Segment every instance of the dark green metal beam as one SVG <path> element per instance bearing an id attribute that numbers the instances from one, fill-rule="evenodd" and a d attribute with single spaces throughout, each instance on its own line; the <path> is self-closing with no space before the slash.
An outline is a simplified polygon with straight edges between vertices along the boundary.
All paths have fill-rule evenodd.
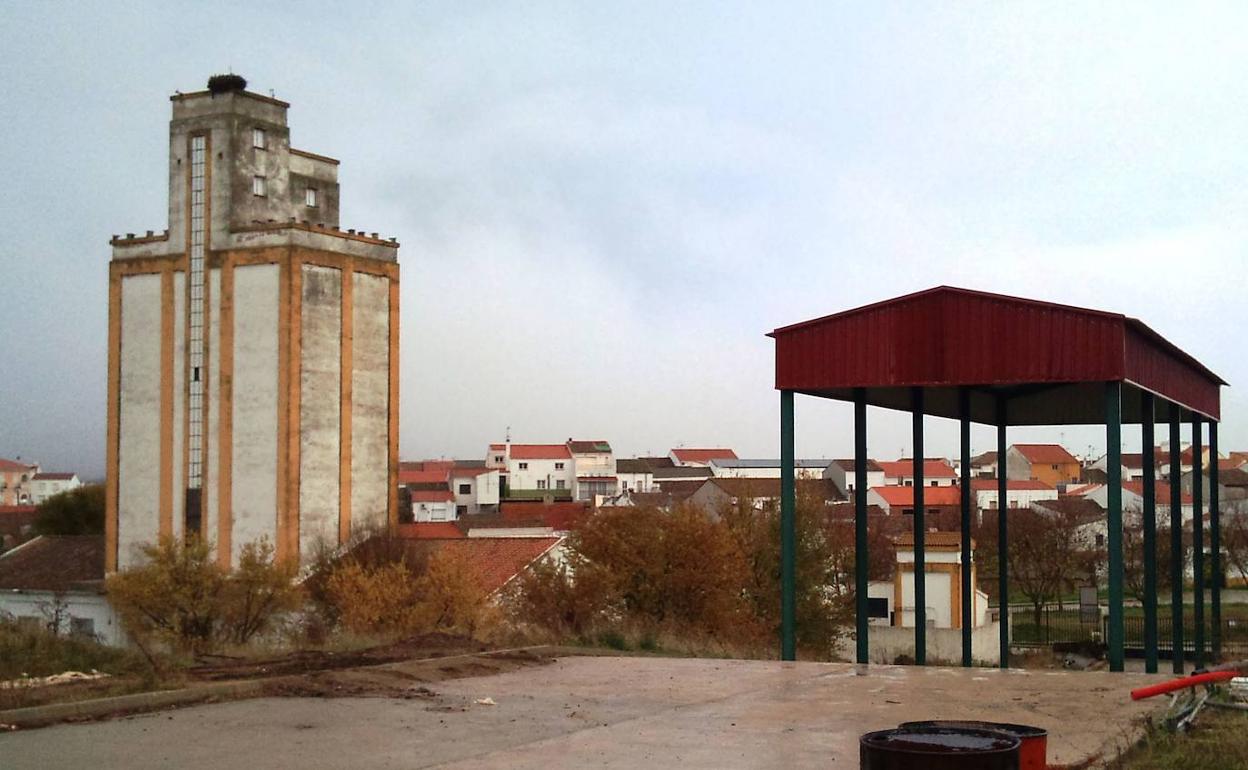
<path id="1" fill-rule="evenodd" d="M 855 388 L 854 393 L 854 441 L 855 453 L 854 486 L 855 516 L 855 580 L 856 602 L 856 659 L 859 664 L 869 663 L 869 604 L 868 600 L 869 572 L 867 497 L 866 395 L 864 388 Z"/>
<path id="2" fill-rule="evenodd" d="M 914 586 L 915 616 L 915 665 L 926 665 L 926 628 L 925 521 L 924 426 L 924 389 L 916 386 L 912 389 L 913 477 Z"/>
<path id="3" fill-rule="evenodd" d="M 959 392 L 960 430 L 960 496 L 961 508 L 960 537 L 961 543 L 960 590 L 962 665 L 968 667 L 972 666 L 972 632 L 973 628 L 972 599 L 974 588 L 972 584 L 971 510 L 970 404 L 970 390 L 963 386 Z"/>
<path id="4" fill-rule="evenodd" d="M 794 396 L 793 391 L 781 391 L 780 446 L 781 459 L 781 659 L 787 661 L 796 660 L 796 594 L 795 571 L 796 549 L 795 505 Z"/>
<path id="5" fill-rule="evenodd" d="M 1121 382 L 1111 381 L 1106 384 L 1105 395 L 1107 456 L 1107 525 L 1109 613 L 1108 632 L 1108 652 L 1110 671 L 1120 672 L 1124 670 L 1123 574 L 1122 519 L 1121 412 Z"/>
<path id="6" fill-rule="evenodd" d="M 1203 419 L 1198 415 L 1193 414 L 1191 421 L 1192 441 L 1191 447 L 1193 456 L 1192 471 L 1193 522 L 1192 529 L 1194 640 L 1194 666 L 1198 669 L 1203 667 L 1205 660 L 1204 593 L 1203 513 L 1203 480 L 1202 465 L 1203 443 Z"/>
<path id="7" fill-rule="evenodd" d="M 999 666 L 1006 669 L 1009 665 L 1009 595 L 1008 564 L 1007 471 L 1006 464 L 1008 415 L 1006 397 L 997 397 L 997 432 L 998 525 L 998 578 L 999 610 Z"/>
<path id="8" fill-rule="evenodd" d="M 1143 609 L 1144 613 L 1144 633 L 1145 665 L 1147 673 L 1156 673 L 1158 666 L 1157 637 L 1157 580 L 1156 547 L 1155 435 L 1154 412 L 1155 405 L 1153 393 L 1143 391 L 1141 395 L 1143 467 L 1143 523 L 1144 593 Z"/>
<path id="9" fill-rule="evenodd" d="M 1224 575 L 1221 554 L 1220 531 L 1220 499 L 1218 457 L 1218 422 L 1209 421 L 1209 444 L 1211 461 L 1209 467 L 1210 492 L 1209 497 L 1209 526 L 1212 580 L 1210 585 L 1211 599 L 1211 612 L 1212 656 L 1215 661 L 1220 660 L 1222 636 L 1221 619 L 1221 591 Z"/>
<path id="10" fill-rule="evenodd" d="M 1170 457 L 1169 463 L 1171 548 L 1170 574 L 1171 578 L 1172 654 L 1172 671 L 1177 674 L 1184 674 L 1184 561 L 1181 482 L 1181 411 L 1177 404 L 1170 405 L 1169 441 Z"/>

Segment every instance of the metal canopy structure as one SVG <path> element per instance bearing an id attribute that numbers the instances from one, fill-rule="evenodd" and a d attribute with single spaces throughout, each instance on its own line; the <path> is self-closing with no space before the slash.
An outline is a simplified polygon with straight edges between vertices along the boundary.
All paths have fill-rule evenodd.
<path id="1" fill-rule="evenodd" d="M 1119 314 L 943 286 L 773 330 L 776 349 L 776 387 L 781 393 L 782 530 L 782 659 L 795 658 L 793 397 L 797 393 L 855 403 L 857 598 L 857 658 L 868 663 L 866 488 L 866 406 L 913 412 L 914 457 L 922 458 L 924 416 L 937 416 L 961 420 L 962 517 L 961 618 L 963 665 L 971 665 L 970 473 L 970 423 L 998 426 L 998 511 L 1007 511 L 1005 467 L 1007 426 L 1105 424 L 1108 452 L 1109 649 L 1111 670 L 1123 670 L 1123 576 L 1121 478 L 1121 423 L 1142 424 L 1145 468 L 1154 467 L 1153 423 L 1169 423 L 1171 469 L 1180 469 L 1179 424 L 1189 422 L 1195 453 L 1195 489 L 1201 485 L 1199 449 L 1207 423 L 1211 447 L 1216 446 L 1222 378 L 1138 320 Z M 1155 497 L 1151 485 L 1144 497 L 1145 605 L 1145 647 L 1149 671 L 1157 669 Z M 915 610 L 916 663 L 925 662 L 926 608 L 924 603 L 925 545 L 922 462 L 914 470 Z M 1198 505 L 1193 524 L 1196 614 L 1203 614 L 1202 517 Z M 998 516 L 999 595 L 1008 597 L 1008 516 Z M 1174 592 L 1174 670 L 1182 672 L 1182 592 Z M 1009 665 L 1008 612 L 1001 612 L 1000 665 Z M 1211 499 L 1210 545 L 1219 542 L 1217 502 Z M 1180 525 L 1179 486 L 1175 478 L 1170 523 Z M 1204 662 L 1203 624 L 1196 624 L 1196 663 Z M 1211 585 L 1213 618 L 1220 618 L 1219 579 Z M 1213 549 L 1213 575 L 1221 575 L 1219 552 Z M 1211 488 L 1216 496 L 1216 461 L 1210 463 Z M 1181 549 L 1181 526 L 1174 526 L 1175 542 Z M 1181 551 L 1173 552 L 1174 564 L 1181 564 Z M 1219 642 L 1215 623 L 1214 654 Z"/>

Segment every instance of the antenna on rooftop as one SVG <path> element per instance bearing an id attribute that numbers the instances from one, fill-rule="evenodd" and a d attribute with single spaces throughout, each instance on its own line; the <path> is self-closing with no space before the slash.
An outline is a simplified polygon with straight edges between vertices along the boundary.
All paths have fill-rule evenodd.
<path id="1" fill-rule="evenodd" d="M 505 442 L 510 443 L 511 441 L 510 426 L 507 426 L 505 430 Z"/>

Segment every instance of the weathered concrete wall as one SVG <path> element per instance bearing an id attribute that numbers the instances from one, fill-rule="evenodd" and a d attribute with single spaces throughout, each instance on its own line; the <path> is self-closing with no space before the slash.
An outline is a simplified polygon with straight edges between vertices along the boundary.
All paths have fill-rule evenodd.
<path id="1" fill-rule="evenodd" d="M 870 660 L 874 663 L 893 663 L 901 654 L 913 659 L 915 650 L 913 627 L 871 625 L 868 635 Z M 926 633 L 926 651 L 928 664 L 949 663 L 956 664 L 961 662 L 961 629 L 928 629 Z M 995 665 L 999 663 L 999 626 L 996 621 L 972 630 L 972 658 L 975 663 L 985 665 Z M 852 657 L 852 640 L 847 654 Z"/>
<path id="2" fill-rule="evenodd" d="M 236 561 L 241 547 L 264 536 L 276 543 L 276 527 L 279 293 L 279 266 L 274 264 L 237 267 L 234 272 L 234 338 L 232 484 L 232 558 Z"/>
<path id="3" fill-rule="evenodd" d="M 186 404 L 185 392 L 186 382 L 186 330 L 187 307 L 186 286 L 186 273 L 178 272 L 173 274 L 173 352 L 172 371 L 173 375 L 172 438 L 171 464 L 172 468 L 172 531 L 174 539 L 180 539 L 184 533 L 185 483 L 184 455 Z"/>
<path id="4" fill-rule="evenodd" d="M 123 569 L 133 564 L 141 557 L 134 546 L 155 540 L 159 530 L 160 417 L 161 277 L 155 274 L 130 276 L 122 279 L 118 470 L 118 565 Z"/>
<path id="5" fill-rule="evenodd" d="M 221 270 L 217 268 L 208 271 L 207 280 L 208 294 L 206 327 L 207 355 L 206 359 L 205 402 L 207 411 L 205 424 L 204 481 L 203 511 L 205 531 L 210 542 L 216 543 L 218 530 L 220 465 L 222 455 L 219 441 L 220 411 L 220 330 Z"/>
<path id="6" fill-rule="evenodd" d="M 353 531 L 384 525 L 387 519 L 389 454 L 388 439 L 389 321 L 389 279 L 355 272 L 353 279 L 352 459 L 351 522 Z"/>
<path id="7" fill-rule="evenodd" d="M 306 265 L 303 269 L 302 285 L 300 401 L 300 472 L 299 482 L 300 534 L 300 554 L 305 560 L 315 553 L 319 541 L 336 545 L 338 537 L 340 476 L 341 330 L 342 272 L 336 269 Z"/>

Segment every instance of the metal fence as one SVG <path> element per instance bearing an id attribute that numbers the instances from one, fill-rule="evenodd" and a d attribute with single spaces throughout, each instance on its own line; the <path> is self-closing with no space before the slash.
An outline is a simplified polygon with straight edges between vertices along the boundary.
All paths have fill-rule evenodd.
<path id="1" fill-rule="evenodd" d="M 1096 618 L 1081 615 L 1078 609 L 1046 608 L 1041 610 L 1038 624 L 1034 611 L 1015 608 L 1010 613 L 1012 644 L 1017 647 L 1047 648 L 1055 644 L 1096 643 L 1105 641 L 1107 618 L 1103 612 Z M 1224 654 L 1248 654 L 1248 611 L 1232 610 L 1231 617 L 1225 617 L 1228 608 L 1224 606 L 1224 616 L 1221 622 L 1221 645 Z M 1124 647 L 1127 651 L 1142 652 L 1144 648 L 1144 619 L 1140 613 L 1132 612 L 1124 617 Z M 1168 653 L 1173 650 L 1172 619 L 1169 611 L 1158 611 L 1158 648 L 1161 653 Z M 1195 620 L 1192 614 L 1185 612 L 1183 642 L 1184 653 L 1193 653 L 1195 649 Z M 1212 649 L 1213 623 L 1206 609 L 1204 636 L 1207 649 Z"/>

